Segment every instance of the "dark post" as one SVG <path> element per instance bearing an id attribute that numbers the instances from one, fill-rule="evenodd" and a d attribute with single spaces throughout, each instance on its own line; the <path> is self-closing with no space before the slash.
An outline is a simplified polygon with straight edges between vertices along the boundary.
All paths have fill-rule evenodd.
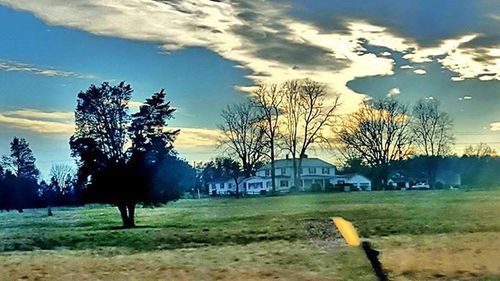
<path id="1" fill-rule="evenodd" d="M 379 281 L 388 281 L 388 279 L 386 275 L 378 258 L 379 252 L 379 251 L 372 249 L 370 243 L 366 241 L 362 241 L 362 247 L 365 252 L 366 255 L 369 260 L 376 275 Z"/>

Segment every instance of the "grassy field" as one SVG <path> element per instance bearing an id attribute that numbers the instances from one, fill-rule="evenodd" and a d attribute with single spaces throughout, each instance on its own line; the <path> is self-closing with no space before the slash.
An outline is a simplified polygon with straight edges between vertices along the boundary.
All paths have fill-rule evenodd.
<path id="1" fill-rule="evenodd" d="M 137 229 L 119 230 L 120 221 L 117 209 L 112 207 L 58 208 L 53 217 L 46 217 L 46 210 L 28 210 L 24 213 L 0 213 L 0 280 L 163 280 L 375 280 L 364 255 L 359 249 L 347 247 L 332 226 L 330 220 L 331 216 L 341 216 L 352 221 L 358 229 L 361 236 L 371 241 L 375 248 L 381 251 L 381 259 L 392 280 L 500 280 L 500 189 L 488 190 L 455 190 L 404 192 L 386 192 L 296 195 L 275 197 L 182 200 L 160 208 L 140 208 L 137 212 Z"/>

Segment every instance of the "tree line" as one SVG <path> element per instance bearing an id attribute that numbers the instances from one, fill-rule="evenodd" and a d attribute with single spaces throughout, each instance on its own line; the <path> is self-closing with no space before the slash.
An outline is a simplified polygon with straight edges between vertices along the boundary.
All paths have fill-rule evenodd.
<path id="1" fill-rule="evenodd" d="M 287 81 L 283 84 L 258 85 L 248 99 L 238 104 L 229 105 L 221 114 L 222 122 L 219 126 L 221 133 L 219 145 L 225 156 L 207 163 L 204 167 L 206 180 L 220 174 L 234 179 L 238 189 L 238 178 L 253 176 L 262 163 L 270 163 L 272 191 L 276 193 L 274 162 L 279 155 L 285 155 L 293 160 L 293 190 L 300 187 L 301 167 L 302 161 L 311 150 L 329 152 L 337 156 L 347 171 L 356 171 L 370 177 L 376 190 L 386 188 L 391 173 L 404 166 L 403 162 L 419 158 L 419 169 L 431 185 L 436 185 L 436 174 L 444 159 L 452 157 L 455 138 L 453 134 L 453 121 L 449 114 L 440 109 L 440 102 L 434 98 L 423 98 L 412 106 L 404 104 L 392 97 L 373 99 L 365 99 L 354 112 L 345 115 L 339 112 L 339 95 L 331 91 L 323 84 L 308 79 Z M 493 150 L 483 143 L 476 147 L 490 156 L 494 156 Z M 465 156 L 473 157 L 471 153 L 477 148 L 471 146 L 466 149 Z M 213 172 L 218 167 L 219 171 Z"/>

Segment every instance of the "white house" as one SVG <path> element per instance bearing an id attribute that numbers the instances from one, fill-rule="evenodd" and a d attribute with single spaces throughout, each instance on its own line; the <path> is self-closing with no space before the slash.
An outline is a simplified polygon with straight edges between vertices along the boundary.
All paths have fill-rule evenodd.
<path id="1" fill-rule="evenodd" d="M 316 184 L 320 186 L 323 191 L 331 178 L 335 177 L 335 166 L 318 158 L 303 158 L 301 161 L 301 168 L 297 171 L 300 175 L 298 185 L 298 190 L 305 191 L 310 191 L 312 186 Z M 275 161 L 275 183 L 277 192 L 289 192 L 294 185 L 293 164 L 293 159 L 281 159 Z M 261 179 L 252 179 L 251 183 L 261 186 L 261 188 L 268 192 L 272 190 L 271 165 L 268 164 L 258 170 L 256 174 L 256 177 Z M 295 159 L 298 167 L 299 164 L 299 160 Z"/>
<path id="2" fill-rule="evenodd" d="M 365 177 L 361 175 L 357 174 L 346 174 L 344 175 L 338 175 L 334 178 L 333 178 L 329 181 L 334 185 L 348 185 L 353 186 L 354 190 L 365 191 L 371 191 L 371 181 Z"/>
<path id="3" fill-rule="evenodd" d="M 215 180 L 208 183 L 209 190 L 209 194 L 213 196 L 222 195 L 232 195 L 236 194 L 236 184 L 234 178 L 227 178 L 225 179 Z M 243 182 L 244 180 L 245 179 L 241 178 L 239 180 L 238 178 L 239 193 L 241 194 L 245 194 L 245 190 Z"/>
<path id="4" fill-rule="evenodd" d="M 297 184 L 296 190 L 301 191 L 311 191 L 315 185 L 320 189 L 324 191 L 329 184 L 348 184 L 359 190 L 371 190 L 371 181 L 364 177 L 357 174 L 336 176 L 336 167 L 329 163 L 318 158 L 303 158 L 301 161 L 301 168 L 297 171 L 300 175 Z M 258 170 L 255 176 L 238 179 L 239 190 L 240 194 L 256 195 L 270 193 L 272 190 L 271 165 L 267 164 Z M 275 161 L 275 179 L 276 191 L 280 193 L 287 193 L 291 191 L 294 186 L 293 159 L 280 159 Z M 209 182 L 209 189 L 210 195 L 234 195 L 236 192 L 236 185 L 234 179 L 230 178 Z M 295 159 L 298 167 L 299 160 Z"/>

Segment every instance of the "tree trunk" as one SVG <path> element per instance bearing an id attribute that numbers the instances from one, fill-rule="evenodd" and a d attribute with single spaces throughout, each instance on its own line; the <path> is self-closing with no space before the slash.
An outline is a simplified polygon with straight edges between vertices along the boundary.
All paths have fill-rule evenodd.
<path id="1" fill-rule="evenodd" d="M 275 157 L 274 146 L 274 142 L 271 138 L 270 148 L 271 172 L 272 190 L 272 195 L 275 195 L 276 193 L 276 185 L 275 180 L 276 176 L 275 165 Z"/>
<path id="2" fill-rule="evenodd" d="M 236 186 L 235 191 L 236 189 L 236 199 L 240 198 L 239 197 L 239 187 L 238 180 L 239 179 L 235 178 L 235 182 Z"/>
<path id="3" fill-rule="evenodd" d="M 128 211 L 128 223 L 127 227 L 135 227 L 135 210 L 136 204 L 134 203 L 130 203 L 127 205 Z"/>
<path id="4" fill-rule="evenodd" d="M 298 179 L 297 181 L 298 176 L 298 172 L 296 158 L 294 154 L 292 158 L 293 162 L 293 186 L 294 190 L 298 190 Z"/>
<path id="5" fill-rule="evenodd" d="M 135 210 L 136 204 L 134 203 L 124 204 L 126 203 L 121 203 L 117 205 L 122 219 L 123 227 L 126 228 L 131 228 L 135 227 Z"/>
<path id="6" fill-rule="evenodd" d="M 297 181 L 301 187 L 301 191 L 305 191 L 305 187 L 303 186 L 302 185 L 301 177 L 302 173 L 302 160 L 304 156 L 305 155 L 301 155 L 299 158 L 297 168 Z"/>

